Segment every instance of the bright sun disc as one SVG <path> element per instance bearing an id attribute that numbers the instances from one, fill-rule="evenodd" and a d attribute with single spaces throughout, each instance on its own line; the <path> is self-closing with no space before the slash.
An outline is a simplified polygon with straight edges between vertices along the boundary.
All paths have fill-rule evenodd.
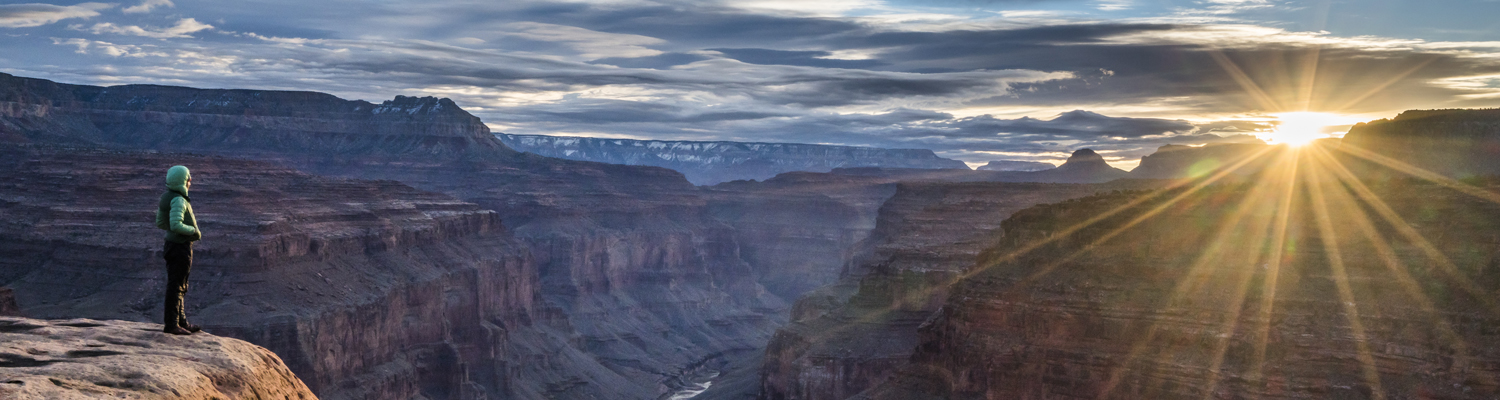
<path id="1" fill-rule="evenodd" d="M 1349 124 L 1349 117 L 1329 113 L 1311 112 L 1291 112 L 1287 113 L 1272 114 L 1278 119 L 1279 123 L 1272 131 L 1257 135 L 1272 144 L 1287 144 L 1295 147 L 1305 145 L 1319 139 L 1332 137 L 1328 131 L 1329 127 Z"/>

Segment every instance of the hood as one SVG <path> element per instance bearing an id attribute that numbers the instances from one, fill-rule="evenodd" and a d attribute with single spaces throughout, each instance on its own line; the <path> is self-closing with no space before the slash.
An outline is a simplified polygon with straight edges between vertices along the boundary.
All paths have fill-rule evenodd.
<path id="1" fill-rule="evenodd" d="M 167 173 L 166 182 L 167 189 L 175 191 L 184 195 L 188 195 L 188 190 L 185 184 L 190 177 L 190 173 L 187 167 L 179 165 L 170 168 Z"/>

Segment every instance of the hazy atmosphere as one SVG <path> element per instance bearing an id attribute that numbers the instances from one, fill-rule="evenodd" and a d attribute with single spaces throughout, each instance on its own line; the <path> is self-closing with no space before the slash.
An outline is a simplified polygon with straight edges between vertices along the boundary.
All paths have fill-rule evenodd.
<path id="1" fill-rule="evenodd" d="M 1500 106 L 1500 41 L 1495 41 L 1500 2 L 1486 1 L 1073 0 L 803 1 L 363 2 L 329 1 L 205 2 L 150 0 L 120 3 L 0 3 L 0 72 L 81 84 L 151 83 L 197 87 L 318 91 L 377 102 L 396 94 L 449 97 L 498 132 L 623 138 L 814 143 L 926 149 L 976 165 L 1001 159 L 1061 162 L 1074 148 L 1093 147 L 1115 166 L 1128 169 L 1160 145 L 1277 139 L 1268 131 L 1289 118 L 1337 137 L 1353 123 L 1388 117 L 1409 108 L 1471 108 Z"/>

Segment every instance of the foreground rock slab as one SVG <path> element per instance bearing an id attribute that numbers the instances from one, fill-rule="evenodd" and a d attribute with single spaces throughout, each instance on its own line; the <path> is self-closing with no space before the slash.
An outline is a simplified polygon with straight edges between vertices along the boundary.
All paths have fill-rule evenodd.
<path id="1" fill-rule="evenodd" d="M 159 324 L 81 319 L 65 320 L 43 320 L 0 316 L 0 399 L 85 399 L 108 398 L 151 399 L 316 399 L 312 392 L 270 350 L 242 341 L 201 332 L 190 336 L 178 336 L 161 333 Z"/>

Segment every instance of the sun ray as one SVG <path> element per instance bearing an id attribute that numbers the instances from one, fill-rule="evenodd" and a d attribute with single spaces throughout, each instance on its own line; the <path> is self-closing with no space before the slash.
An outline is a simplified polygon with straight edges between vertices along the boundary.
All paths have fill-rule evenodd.
<path id="1" fill-rule="evenodd" d="M 1133 199 L 1122 205 L 1061 230 L 1044 239 L 1030 242 L 1018 249 L 997 258 L 992 262 L 965 272 L 946 282 L 953 282 L 978 273 L 987 268 L 1021 256 L 1146 202 L 1181 189 L 1182 191 L 1119 227 L 1115 228 L 1081 248 L 1086 249 L 1115 237 L 1132 227 L 1157 215 L 1192 198 L 1192 195 L 1279 149 L 1286 149 L 1282 146 L 1268 146 L 1256 152 L 1245 155 L 1207 177 L 1196 180 L 1182 180 L 1148 194 Z M 1013 286 L 1018 288 L 1049 273 L 1057 267 L 1082 254 L 1087 250 L 1080 250 L 1042 267 Z M 878 320 L 895 312 L 890 308 L 859 317 L 846 326 L 822 332 L 817 337 L 836 335 L 851 329 L 860 323 Z M 1207 264 L 1212 254 L 1216 254 L 1225 242 L 1216 240 L 1214 248 L 1206 253 L 1195 269 L 1201 271 Z M 1189 278 L 1180 283 L 1178 292 L 1186 294 L 1199 280 Z M 1240 218 L 1251 209 L 1248 204 L 1242 203 L 1234 213 Z M 921 296 L 940 288 L 933 287 L 922 289 L 913 295 Z M 1139 357 L 1140 350 L 1133 349 L 1127 360 Z M 1154 337 L 1157 328 L 1154 324 L 1149 330 L 1148 337 Z M 1289 159 L 1292 152 L 1287 151 L 1280 154 L 1280 158 Z M 1262 174 L 1257 187 L 1264 183 L 1266 174 Z M 1284 161 L 1272 161 L 1271 165 L 1279 165 Z M 1224 231 L 1231 229 L 1234 224 L 1227 224 Z M 1253 196 L 1246 199 L 1258 198 L 1263 196 Z M 1172 296 L 1180 300 L 1182 295 Z M 1190 273 L 1190 277 L 1201 275 Z M 1139 344 L 1144 345 L 1148 340 Z"/>
<path id="2" fill-rule="evenodd" d="M 1500 194 L 1472 187 L 1437 173 L 1426 170 L 1389 157 L 1354 146 L 1346 145 L 1340 145 L 1338 151 L 1379 164 L 1414 177 L 1430 181 L 1451 189 L 1491 202 L 1500 204 Z"/>
<path id="3" fill-rule="evenodd" d="M 1269 146 L 1248 155 L 1204 179 L 1196 181 L 1186 180 L 1175 183 L 1167 188 L 1158 190 L 1148 195 L 1133 199 L 1125 204 L 1095 216 L 1085 221 L 1055 233 L 1046 239 L 1029 243 L 1021 248 L 997 258 L 992 264 L 1008 261 L 1083 229 L 1189 183 L 1196 182 L 1194 185 L 1149 211 L 1133 219 L 1122 226 L 1102 236 L 1100 240 L 1105 240 L 1159 213 L 1208 186 L 1228 176 L 1248 164 L 1268 154 L 1275 148 Z M 1039 277 L 1048 273 L 1060 263 L 1052 263 L 1035 272 L 1032 277 Z M 984 268 L 975 268 L 964 276 L 976 274 Z"/>
<path id="4" fill-rule="evenodd" d="M 1237 83 L 1259 103 L 1263 110 L 1270 112 L 1275 112 L 1285 110 L 1283 106 L 1268 94 L 1231 59 L 1220 51 L 1216 50 L 1212 50 L 1207 52 L 1232 78 Z"/>
<path id="5" fill-rule="evenodd" d="M 1437 56 L 1427 59 L 1413 67 L 1395 75 L 1384 81 L 1378 84 L 1371 85 L 1370 89 L 1359 95 L 1354 97 L 1340 105 L 1330 110 L 1347 110 L 1352 107 L 1392 85 L 1400 81 L 1409 75 L 1416 72 L 1431 63 L 1437 60 Z"/>
<path id="6" fill-rule="evenodd" d="M 1317 72 L 1320 60 L 1321 50 L 1321 46 L 1314 45 L 1309 48 L 1310 55 L 1304 58 L 1302 68 L 1301 83 L 1299 87 L 1300 92 L 1298 110 L 1310 110 L 1314 109 L 1312 105 Z"/>
<path id="7" fill-rule="evenodd" d="M 1232 280 L 1235 284 L 1230 295 L 1231 304 L 1227 308 L 1228 312 L 1221 322 L 1220 334 L 1214 348 L 1212 359 L 1207 369 L 1205 400 L 1212 398 L 1222 374 L 1222 369 L 1226 354 L 1239 324 L 1250 283 L 1255 272 L 1254 266 L 1266 259 L 1262 257 L 1244 257 L 1240 263 L 1229 261 L 1228 265 L 1240 264 L 1234 268 Z M 1261 255 L 1274 217 L 1283 211 L 1279 209 L 1272 209 L 1273 215 L 1260 218 L 1254 218 L 1245 231 L 1251 232 L 1251 237 L 1239 243 L 1254 251 L 1257 255 Z M 1263 179 L 1249 192 L 1246 202 L 1242 206 L 1248 212 L 1272 202 L 1272 197 L 1266 196 L 1273 186 L 1281 188 L 1274 179 Z M 1284 161 L 1274 164 L 1280 169 L 1290 169 L 1289 165 L 1296 161 Z M 1271 247 L 1280 247 L 1279 243 L 1272 242 Z M 1225 240 L 1226 236 L 1219 236 L 1216 241 Z"/>
<path id="8" fill-rule="evenodd" d="M 1458 364 L 1467 365 L 1471 359 L 1467 343 L 1453 330 L 1450 322 L 1439 312 L 1437 307 L 1423 291 L 1415 279 L 1411 276 L 1395 251 L 1385 238 L 1381 235 L 1369 217 L 1363 211 L 1349 212 L 1351 221 L 1359 228 L 1363 235 L 1374 247 L 1375 253 L 1382 263 L 1395 276 L 1396 281 L 1411 300 L 1415 302 L 1431 319 L 1439 334 L 1453 346 Z M 1344 190 L 1334 189 L 1329 191 L 1336 203 L 1336 208 L 1348 210 L 1360 210 L 1353 197 Z M 1314 154 L 1323 167 L 1332 169 L 1326 164 L 1333 160 L 1325 154 Z"/>
<path id="9" fill-rule="evenodd" d="M 1193 194 L 1214 183 L 1238 171 L 1245 166 L 1266 156 L 1278 147 L 1269 146 L 1253 153 L 1245 155 L 1207 177 L 1196 180 L 1182 180 L 1148 194 L 1135 198 L 1122 205 L 1061 230 L 1044 239 L 1030 242 L 1018 249 L 1008 253 L 983 266 L 978 266 L 947 281 L 954 282 L 979 273 L 988 268 L 1028 253 L 1139 205 L 1155 198 L 1191 184 L 1192 186 L 1123 226 L 1115 229 L 1083 247 L 1087 248 L 1108 239 L 1188 198 Z M 818 337 L 825 337 L 839 334 L 854 327 L 858 324 L 878 320 L 895 312 L 888 309 L 858 318 L 846 326 L 822 332 Z M 1015 287 L 1024 287 L 1025 283 L 1041 277 L 1082 253 L 1076 252 L 1057 262 L 1050 263 L 1016 284 Z M 922 295 L 938 289 L 937 287 L 922 288 L 917 295 Z"/>
<path id="10" fill-rule="evenodd" d="M 1366 384 L 1370 385 L 1372 396 L 1377 399 L 1384 399 L 1385 395 L 1372 353 L 1369 348 L 1367 335 L 1360 317 L 1359 309 L 1354 300 L 1343 258 L 1325 195 L 1325 191 L 1330 189 L 1324 186 L 1322 173 L 1327 173 L 1309 167 L 1307 177 L 1308 190 L 1314 207 L 1313 212 L 1320 240 L 1331 269 L 1340 303 L 1344 309 L 1344 314 L 1353 334 L 1359 360 Z"/>
<path id="11" fill-rule="evenodd" d="M 1175 285 L 1173 291 L 1163 304 L 1170 305 L 1178 303 L 1194 287 L 1197 277 L 1204 274 L 1203 270 L 1212 262 L 1223 247 L 1224 241 L 1220 239 L 1238 229 L 1239 221 L 1252 210 L 1251 204 L 1254 197 L 1246 197 L 1229 216 L 1214 235 L 1215 239 L 1203 251 L 1189 268 L 1184 278 Z M 1140 358 L 1146 346 L 1154 340 L 1160 328 L 1160 321 L 1154 321 L 1147 329 L 1143 339 L 1134 343 L 1124 360 L 1111 371 L 1110 376 L 1101 390 L 1098 398 L 1103 399 L 1108 398 L 1124 377 L 1124 373 L 1135 360 Z M 1158 213 L 1172 204 L 1164 204 L 1131 222 L 1137 223 Z M 1262 187 L 1265 182 L 1265 173 L 1256 187 Z M 1289 153 L 1283 153 L 1283 157 L 1287 157 Z M 1179 196 L 1175 200 L 1179 200 L 1184 196 Z"/>
<path id="12" fill-rule="evenodd" d="M 1284 168 L 1283 175 L 1279 178 L 1282 185 L 1271 242 L 1270 253 L 1266 259 L 1266 268 L 1257 318 L 1258 324 L 1251 363 L 1254 369 L 1250 373 L 1249 380 L 1252 385 L 1261 385 L 1264 378 L 1264 369 L 1274 302 L 1277 296 L 1277 287 L 1285 250 L 1287 245 L 1287 231 L 1292 213 L 1292 200 L 1294 196 L 1298 171 L 1302 157 L 1290 157 L 1290 164 Z"/>
<path id="13" fill-rule="evenodd" d="M 1452 261 L 1398 214 L 1334 157 L 1321 149 L 1315 149 L 1315 153 L 1323 160 L 1324 167 L 1336 174 L 1340 180 L 1352 188 L 1356 194 L 1405 239 L 1424 253 L 1446 275 L 1462 290 L 1495 315 L 1500 317 L 1500 304 L 1474 281 L 1462 273 Z M 1469 186 L 1456 183 L 1466 188 Z"/>
<path id="14" fill-rule="evenodd" d="M 945 281 L 951 283 L 978 274 L 988 267 L 1013 259 L 1042 247 L 1152 199 L 1193 183 L 1197 183 L 1155 209 L 1149 215 L 1154 215 L 1198 191 L 1226 177 L 1269 153 L 1276 148 L 1268 146 L 1253 153 L 1242 156 L 1217 172 L 1200 180 L 1181 180 L 1148 194 L 1135 198 L 1124 204 L 1055 233 L 1045 239 L 1028 243 L 1021 248 L 998 258 L 985 266 L 978 266 Z M 847 330 L 856 328 L 857 324 L 879 320 L 894 312 L 894 310 L 884 310 L 856 319 L 846 326 L 825 331 L 817 337 L 825 337 L 840 334 Z M 1040 277 L 1081 253 L 1076 252 L 1061 261 L 1050 263 L 1028 277 L 1023 283 Z M 1124 227 L 1113 230 L 1095 243 L 1108 239 L 1146 218 L 1138 218 Z M 916 295 L 927 295 L 939 287 L 927 287 L 919 290 Z M 1017 288 L 1025 285 L 1017 283 Z"/>

